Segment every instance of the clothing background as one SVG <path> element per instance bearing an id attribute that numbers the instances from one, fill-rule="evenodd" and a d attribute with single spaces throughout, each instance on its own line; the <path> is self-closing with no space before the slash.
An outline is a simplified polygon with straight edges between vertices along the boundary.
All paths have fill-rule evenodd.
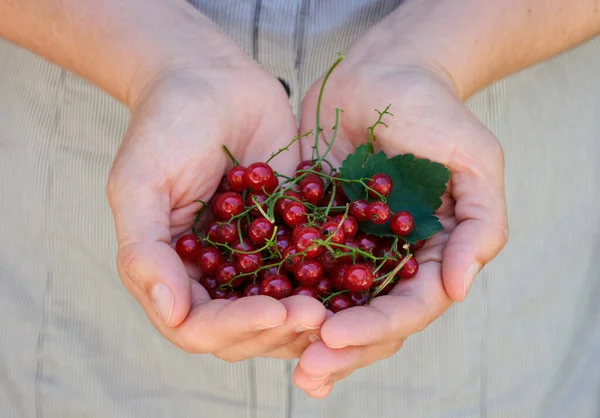
<path id="1" fill-rule="evenodd" d="M 88 82 L 8 42 L 0 40 L 0 360 L 0 418 L 111 418 L 218 417 L 279 418 L 436 417 L 557 417 L 600 418 L 600 185 L 600 38 L 583 45 L 486 88 L 468 102 L 469 108 L 497 135 L 505 150 L 510 239 L 504 251 L 481 273 L 468 298 L 422 332 L 408 339 L 403 349 L 392 358 L 361 370 L 336 385 L 329 399 L 315 401 L 293 387 L 291 378 L 294 362 L 260 359 L 230 365 L 210 356 L 190 356 L 171 345 L 153 329 L 142 310 L 119 282 L 115 267 L 116 239 L 104 191 L 108 172 L 128 122 L 128 110 Z M 292 104 L 297 111 L 304 93 L 349 43 L 399 5 L 400 1 L 372 0 L 209 0 L 193 2 L 268 70 L 289 84 Z"/>

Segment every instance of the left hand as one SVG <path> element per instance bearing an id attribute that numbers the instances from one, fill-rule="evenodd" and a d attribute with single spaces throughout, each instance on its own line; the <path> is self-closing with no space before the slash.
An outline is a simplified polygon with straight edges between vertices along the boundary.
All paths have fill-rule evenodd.
<path id="1" fill-rule="evenodd" d="M 451 170 L 451 179 L 437 215 L 445 228 L 429 240 L 416 256 L 420 266 L 417 276 L 397 284 L 389 295 L 377 297 L 369 306 L 354 307 L 340 312 L 327 319 L 321 329 L 321 341 L 315 342 L 304 351 L 294 373 L 294 383 L 313 397 L 326 397 L 335 383 L 360 368 L 392 355 L 400 348 L 407 337 L 423 329 L 447 310 L 453 302 L 463 300 L 479 270 L 500 252 L 507 239 L 507 222 L 504 189 L 503 151 L 493 134 L 466 108 L 456 93 L 456 88 L 441 68 L 415 55 L 410 59 L 403 53 L 400 62 L 392 62 L 378 35 L 370 46 L 368 38 L 347 52 L 346 60 L 334 71 L 325 88 L 321 114 L 321 125 L 329 139 L 335 119 L 335 108 L 342 109 L 338 136 L 328 159 L 337 165 L 361 143 L 367 140 L 367 128 L 378 118 L 375 109 L 382 110 L 390 103 L 393 116 L 385 116 L 384 121 L 389 127 L 380 126 L 376 130 L 375 147 L 384 150 L 389 156 L 407 152 L 442 163 Z M 322 79 L 310 89 L 303 104 L 303 114 L 300 133 L 314 128 L 316 103 Z M 303 149 L 304 158 L 310 158 L 311 148 Z"/>

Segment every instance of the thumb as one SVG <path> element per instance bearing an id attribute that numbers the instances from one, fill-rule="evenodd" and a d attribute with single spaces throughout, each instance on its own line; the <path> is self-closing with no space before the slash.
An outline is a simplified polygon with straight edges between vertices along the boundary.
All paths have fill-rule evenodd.
<path id="1" fill-rule="evenodd" d="M 165 187 L 163 191 L 152 185 L 152 182 L 135 180 L 136 176 L 119 174 L 123 172 L 120 166 L 114 168 L 107 187 L 107 195 L 113 214 L 118 243 L 117 263 L 121 279 L 125 287 L 139 302 L 153 321 L 160 321 L 170 327 L 175 327 L 182 323 L 189 313 L 191 305 L 191 282 L 185 267 L 175 251 L 170 245 L 171 237 L 169 226 L 170 205 L 169 194 Z"/>
<path id="2" fill-rule="evenodd" d="M 452 193 L 455 200 L 455 217 L 458 225 L 451 233 L 445 246 L 442 259 L 442 276 L 445 289 L 449 297 L 456 301 L 464 300 L 478 272 L 501 251 L 508 239 L 508 229 L 503 174 L 503 160 L 491 156 L 483 159 L 488 167 L 483 173 L 473 170 L 453 172 L 452 177 Z"/>

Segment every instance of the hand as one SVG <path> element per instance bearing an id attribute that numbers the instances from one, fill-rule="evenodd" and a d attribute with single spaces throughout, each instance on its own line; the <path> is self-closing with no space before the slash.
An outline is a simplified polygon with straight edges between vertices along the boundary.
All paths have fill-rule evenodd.
<path id="1" fill-rule="evenodd" d="M 389 295 L 378 297 L 368 306 L 351 308 L 340 312 L 327 319 L 321 329 L 321 341 L 316 342 L 305 350 L 294 373 L 294 383 L 313 397 L 326 397 L 335 382 L 346 377 L 355 370 L 390 356 L 398 350 L 408 336 L 423 329 L 447 310 L 452 302 L 464 299 L 476 275 L 484 265 L 497 255 L 507 241 L 507 222 L 504 192 L 503 167 L 503 152 L 495 137 L 468 110 L 457 96 L 453 84 L 438 67 L 416 60 L 393 65 L 376 53 L 376 47 L 363 49 L 356 47 L 347 54 L 348 58 L 336 69 L 326 85 L 322 107 L 321 126 L 325 129 L 334 125 L 336 107 L 343 110 L 337 139 L 330 155 L 334 164 L 338 164 L 359 144 L 365 142 L 367 129 L 379 117 L 374 109 L 383 110 L 390 103 L 392 116 L 383 118 L 388 127 L 381 126 L 376 129 L 376 146 L 390 155 L 409 153 L 442 163 L 451 170 L 451 179 L 438 214 L 445 229 L 433 237 L 416 255 L 421 267 L 416 277 L 397 284 Z M 313 129 L 315 122 L 314 112 L 321 80 L 308 93 L 303 104 L 301 132 Z M 304 149 L 304 156 L 310 158 L 311 149 Z"/>
<path id="2" fill-rule="evenodd" d="M 197 212 L 203 206 L 198 200 L 209 201 L 230 161 L 221 146 L 226 145 L 242 164 L 266 160 L 272 152 L 285 145 L 297 134 L 296 122 L 282 85 L 248 58 L 229 40 L 215 33 L 197 54 L 197 62 L 179 62 L 166 68 L 144 86 L 132 108 L 131 123 L 114 163 L 108 184 L 107 193 L 114 217 L 118 243 L 118 269 L 123 284 L 142 306 L 157 329 L 174 344 L 190 353 L 210 353 L 229 362 L 258 356 L 296 358 L 309 343 L 309 330 L 318 328 L 324 320 L 326 311 L 317 300 L 295 296 L 279 301 L 265 296 L 228 300 L 210 300 L 207 292 L 196 280 L 200 276 L 196 266 L 184 265 L 173 248 L 174 239 L 191 229 Z M 292 148 L 271 163 L 280 172 L 290 172 L 299 160 L 299 148 Z"/>

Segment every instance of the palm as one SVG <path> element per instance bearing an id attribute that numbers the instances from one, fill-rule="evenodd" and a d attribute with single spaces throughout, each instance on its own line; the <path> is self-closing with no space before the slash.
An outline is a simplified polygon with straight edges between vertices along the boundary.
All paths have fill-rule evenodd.
<path id="1" fill-rule="evenodd" d="M 464 299 L 469 283 L 465 279 L 465 271 L 474 263 L 482 264 L 493 257 L 503 244 L 505 223 L 504 213 L 502 152 L 492 134 L 470 113 L 443 79 L 431 72 L 422 69 L 373 67 L 368 69 L 354 67 L 349 63 L 344 63 L 333 73 L 326 86 L 322 105 L 321 122 L 326 138 L 331 138 L 337 108 L 342 109 L 337 137 L 330 155 L 330 161 L 337 165 L 360 144 L 367 141 L 367 128 L 377 120 L 376 110 L 383 110 L 390 103 L 392 116 L 386 115 L 383 120 L 389 127 L 379 126 L 375 132 L 375 146 L 390 155 L 409 153 L 445 164 L 451 171 L 451 179 L 437 214 L 444 228 L 415 255 L 421 266 L 415 279 L 399 282 L 388 296 L 376 297 L 369 306 L 352 308 L 337 314 L 326 321 L 322 328 L 323 343 L 315 343 L 304 352 L 296 376 L 296 383 L 309 391 L 316 386 L 307 376 L 319 376 L 345 362 L 335 379 L 342 378 L 357 367 L 362 367 L 396 351 L 407 336 L 422 329 L 448 309 L 453 301 Z M 302 132 L 314 127 L 316 106 L 320 85 L 319 81 L 308 93 L 303 106 Z M 327 348 L 358 346 L 354 352 L 346 352 L 343 356 Z M 310 158 L 311 150 L 304 146 L 303 157 Z M 314 396 L 325 396 L 328 391 L 321 391 Z M 326 146 L 322 141 L 319 150 Z"/>

